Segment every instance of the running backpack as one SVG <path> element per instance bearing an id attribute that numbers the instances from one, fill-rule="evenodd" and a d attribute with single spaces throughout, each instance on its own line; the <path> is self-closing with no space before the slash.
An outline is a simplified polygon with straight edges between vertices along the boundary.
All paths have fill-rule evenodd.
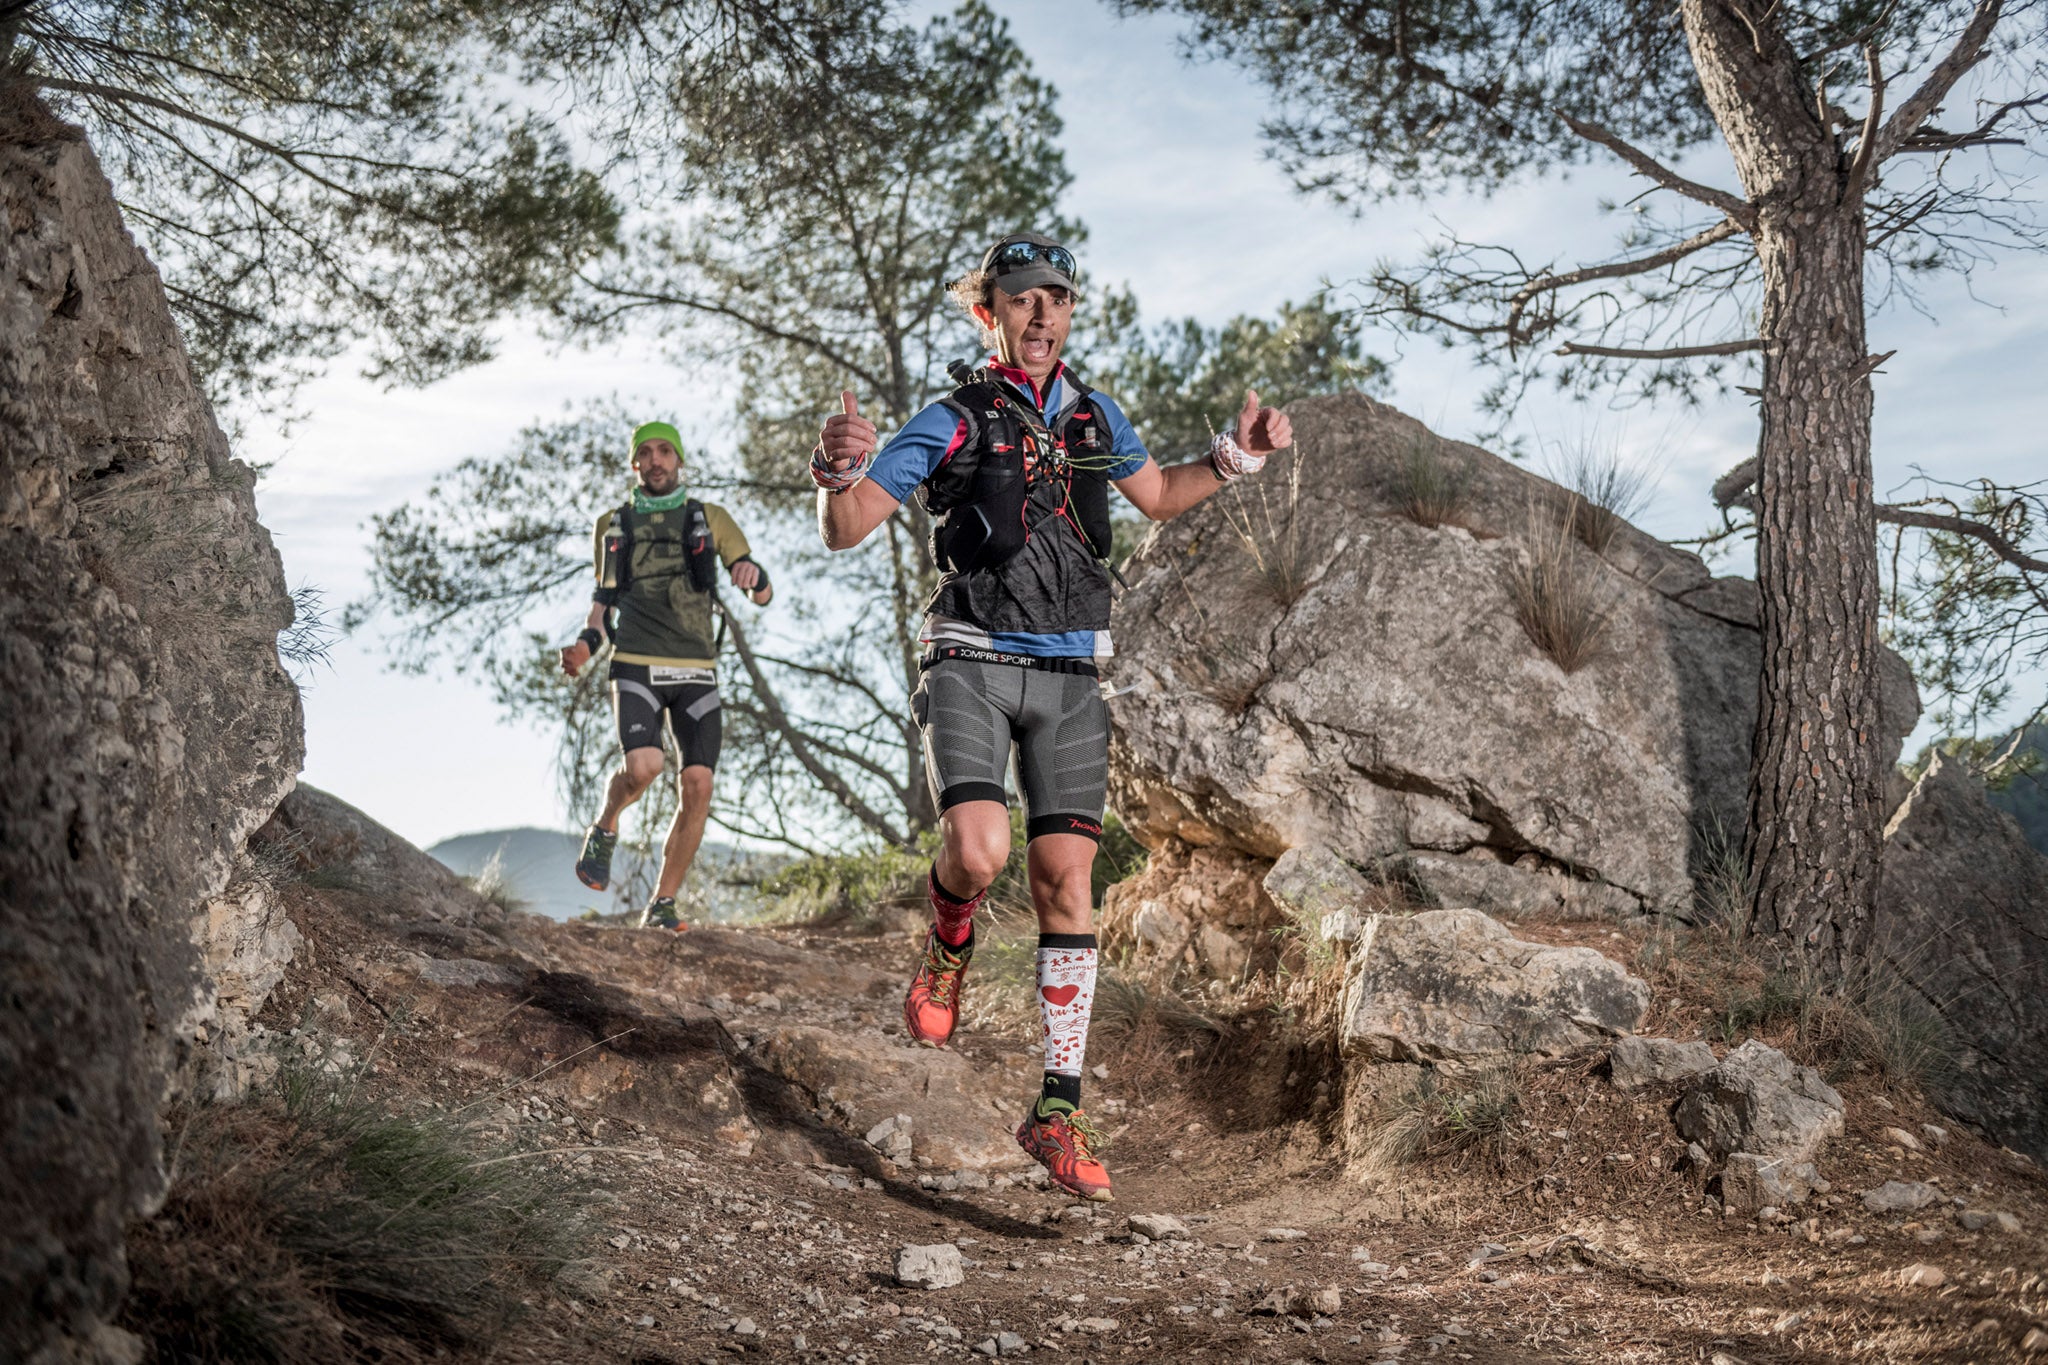
<path id="1" fill-rule="evenodd" d="M 923 483 L 919 494 L 933 521 L 931 548 L 935 564 L 943 571 L 965 574 L 1001 565 L 1021 551 L 1035 529 L 1027 521 L 1029 487 L 1033 467 L 1063 481 L 1065 517 L 1096 559 L 1107 561 L 1112 545 L 1108 469 L 1114 460 L 1094 392 L 1069 373 L 1064 378 L 1079 391 L 1080 401 L 1053 433 L 1032 409 L 983 370 L 939 402 L 966 423 L 966 433 L 959 450 Z"/>
<path id="2" fill-rule="evenodd" d="M 703 504 L 695 499 L 687 499 L 682 508 L 681 538 L 684 567 L 693 590 L 706 593 L 712 591 L 717 582 L 718 563 L 715 545 Z M 607 533 L 607 549 L 611 556 L 618 590 L 623 592 L 631 582 L 636 535 L 635 522 L 656 514 L 640 513 L 629 502 L 614 511 Z M 660 534 L 665 540 L 669 534 L 665 528 Z"/>

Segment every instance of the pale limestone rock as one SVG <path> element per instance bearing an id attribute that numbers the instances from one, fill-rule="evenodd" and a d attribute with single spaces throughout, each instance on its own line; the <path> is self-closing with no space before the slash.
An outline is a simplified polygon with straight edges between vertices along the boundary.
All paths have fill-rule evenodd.
<path id="1" fill-rule="evenodd" d="M 1755 588 L 1743 580 L 1715 579 L 1698 558 L 1625 526 L 1604 556 L 1582 555 L 1585 572 L 1612 604 L 1612 649 L 1567 675 L 1530 643 L 1514 617 L 1507 575 L 1526 555 L 1532 517 L 1546 530 L 1561 490 L 1528 471 L 1471 446 L 1442 440 L 1390 407 L 1356 395 L 1293 404 L 1296 443 L 1253 477 L 1156 529 L 1124 571 L 1134 587 L 1117 606 L 1112 796 L 1119 813 L 1148 848 L 1224 848 L 1271 861 L 1296 848 L 1321 847 L 1359 867 L 1427 857 L 1426 876 L 1483 878 L 1502 909 L 1554 900 L 1564 909 L 1692 912 L 1690 862 L 1706 829 L 1742 826 L 1759 657 Z M 1469 479 L 1468 526 L 1420 527 L 1398 510 L 1403 470 L 1415 448 L 1430 448 Z M 1286 592 L 1242 550 L 1229 522 L 1285 526 L 1296 565 Z M 1903 663 L 1886 655 L 1883 734 L 1888 764 L 1918 710 Z M 1582 885 L 1569 902 L 1553 882 Z"/>
<path id="2" fill-rule="evenodd" d="M 1614 1084 L 1621 1089 L 1636 1089 L 1686 1080 L 1712 1069 L 1718 1063 L 1711 1047 L 1700 1041 L 1681 1042 L 1669 1039 L 1631 1037 L 1620 1038 L 1610 1051 L 1610 1075 Z"/>
<path id="3" fill-rule="evenodd" d="M 1188 1235 L 1188 1229 L 1182 1220 L 1172 1215 L 1155 1214 L 1132 1214 L 1127 1219 L 1127 1225 L 1130 1231 L 1143 1235 L 1155 1241 L 1174 1239 L 1185 1239 Z"/>
<path id="4" fill-rule="evenodd" d="M 1333 913 L 1356 912 L 1368 906 L 1372 887 L 1355 868 L 1327 848 L 1320 846 L 1290 848 L 1277 859 L 1262 883 L 1267 894 L 1286 908 L 1300 924 L 1317 923 Z"/>
<path id="5" fill-rule="evenodd" d="M 964 1270 L 960 1249 L 952 1243 L 926 1245 L 907 1245 L 899 1249 L 895 1256 L 894 1275 L 897 1283 L 908 1287 L 936 1290 L 958 1286 L 964 1282 Z"/>
<path id="6" fill-rule="evenodd" d="M 1784 1055 L 1756 1040 L 1749 1040 L 1695 1080 L 1682 1097 L 1674 1116 L 1680 1137 L 1701 1143 L 1710 1153 L 1724 1158 L 1738 1151 L 1802 1161 L 1810 1159 L 1823 1140 L 1843 1133 L 1842 1098 L 1810 1067 L 1797 1066 Z"/>
<path id="7" fill-rule="evenodd" d="M 1341 1042 L 1347 1054 L 1377 1061 L 1423 1062 L 1467 1066 L 1501 1061 L 1520 1054 L 1558 1056 L 1630 1032 L 1649 1006 L 1648 986 L 1590 948 L 1559 948 L 1516 940 L 1499 922 L 1473 910 L 1440 910 L 1408 916 L 1376 915 L 1354 948 L 1343 1004 Z"/>
<path id="8" fill-rule="evenodd" d="M 1722 1199 L 1730 1214 L 1753 1214 L 1768 1208 L 1782 1209 L 1803 1204 L 1813 1193 L 1817 1171 L 1811 1162 L 1795 1162 L 1785 1157 L 1765 1157 L 1738 1151 L 1728 1157 L 1721 1176 Z"/>
<path id="9" fill-rule="evenodd" d="M 1863 1193 L 1861 1199 L 1866 1209 L 1879 1213 L 1894 1213 L 1916 1211 L 1936 1202 L 1940 1197 L 1940 1189 L 1926 1182 L 1889 1180 L 1881 1185 Z"/>

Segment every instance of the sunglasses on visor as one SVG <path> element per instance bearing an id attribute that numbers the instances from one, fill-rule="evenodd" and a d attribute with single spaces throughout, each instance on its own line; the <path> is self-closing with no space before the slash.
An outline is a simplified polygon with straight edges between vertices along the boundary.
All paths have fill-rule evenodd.
<path id="1" fill-rule="evenodd" d="M 1077 275 L 1075 259 L 1066 248 L 1056 245 L 1044 245 L 1027 242 L 1013 242 L 997 247 L 984 268 L 994 270 L 999 274 L 1041 261 L 1072 278 Z"/>

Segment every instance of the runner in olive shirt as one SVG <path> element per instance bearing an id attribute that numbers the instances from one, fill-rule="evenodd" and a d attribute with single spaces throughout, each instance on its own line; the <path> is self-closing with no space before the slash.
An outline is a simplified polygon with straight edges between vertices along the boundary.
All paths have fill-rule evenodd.
<path id="1" fill-rule="evenodd" d="M 680 761 L 678 810 L 665 841 L 655 895 L 643 914 L 642 925 L 681 930 L 674 899 L 702 841 L 722 733 L 715 669 L 714 591 L 719 566 L 757 606 L 773 597 L 766 574 L 751 558 L 746 539 L 724 508 L 690 498 L 681 478 L 680 437 L 672 425 L 654 421 L 634 432 L 632 466 L 639 480 L 628 503 L 599 517 L 593 534 L 597 588 L 585 631 L 562 654 L 562 667 L 573 676 L 602 644 L 609 615 L 616 610 L 609 680 L 624 761 L 610 781 L 604 809 L 589 829 L 576 866 L 577 877 L 597 891 L 608 887 L 619 814 L 642 795 L 663 770 L 663 725 L 672 731 Z"/>

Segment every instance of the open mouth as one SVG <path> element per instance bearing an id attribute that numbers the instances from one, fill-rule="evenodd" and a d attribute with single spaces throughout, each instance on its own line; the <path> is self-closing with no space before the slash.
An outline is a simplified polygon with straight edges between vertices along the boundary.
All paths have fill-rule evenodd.
<path id="1" fill-rule="evenodd" d="M 1053 344 L 1050 339 L 1026 337 L 1022 343 L 1022 357 L 1028 361 L 1039 362 L 1049 359 L 1053 351 Z"/>

